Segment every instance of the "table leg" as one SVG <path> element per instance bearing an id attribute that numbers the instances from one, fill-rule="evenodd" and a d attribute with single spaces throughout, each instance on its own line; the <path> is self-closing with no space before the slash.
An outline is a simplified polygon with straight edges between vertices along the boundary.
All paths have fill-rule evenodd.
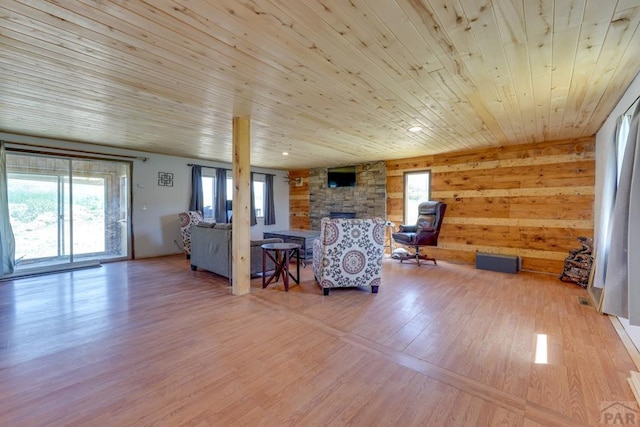
<path id="1" fill-rule="evenodd" d="M 281 257 L 281 250 L 275 250 L 275 258 L 268 250 L 264 250 L 263 255 L 266 254 L 274 263 L 275 268 L 273 273 L 265 283 L 264 274 L 263 275 L 263 288 L 266 288 L 275 278 L 275 282 L 278 282 L 283 266 L 281 261 L 280 263 Z M 265 261 L 263 257 L 263 272 L 266 268 Z"/>
<path id="2" fill-rule="evenodd" d="M 280 250 L 275 250 L 275 256 L 274 263 L 276 268 L 275 269 L 275 282 L 278 282 L 282 273 L 283 266 L 282 261 L 282 251 Z"/>
<path id="3" fill-rule="evenodd" d="M 293 258 L 295 258 L 296 262 L 296 276 L 294 276 L 289 270 L 288 275 L 295 281 L 296 285 L 300 283 L 300 261 L 299 254 L 300 256 L 299 248 L 295 248 L 290 250 L 289 257 L 289 264 L 291 260 Z"/>
<path id="4" fill-rule="evenodd" d="M 283 269 L 284 269 L 283 274 L 283 280 L 285 288 L 285 292 L 289 290 L 289 275 L 290 275 L 289 271 L 290 251 L 288 250 L 284 250 Z"/>
<path id="5" fill-rule="evenodd" d="M 290 278 L 294 280 L 296 284 L 300 283 L 300 248 L 293 248 L 291 249 L 277 249 L 273 250 L 267 249 L 263 249 L 262 269 L 263 273 L 262 282 L 263 283 L 262 287 L 265 288 L 273 281 L 277 282 L 282 277 L 285 289 L 287 292 L 289 289 L 289 280 Z M 271 276 L 267 279 L 266 276 L 266 265 L 267 257 L 273 261 L 275 265 L 275 269 Z M 290 271 L 290 263 L 293 256 L 296 260 L 296 278 Z M 275 252 L 273 255 L 271 251 Z"/>
<path id="6" fill-rule="evenodd" d="M 262 249 L 262 288 L 264 289 L 266 286 L 265 281 L 266 283 L 266 252 L 267 250 L 266 249 Z"/>

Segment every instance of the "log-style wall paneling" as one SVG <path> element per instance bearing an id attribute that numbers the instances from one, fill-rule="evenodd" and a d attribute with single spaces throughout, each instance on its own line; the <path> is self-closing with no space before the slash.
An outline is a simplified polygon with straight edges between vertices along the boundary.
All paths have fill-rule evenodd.
<path id="1" fill-rule="evenodd" d="M 289 220 L 291 229 L 310 229 L 310 218 L 309 214 L 310 210 L 309 175 L 309 170 L 297 170 L 288 172 L 289 184 Z"/>
<path id="2" fill-rule="evenodd" d="M 444 201 L 448 205 L 437 248 L 429 248 L 428 253 L 439 259 L 457 262 L 475 263 L 475 252 L 484 252 L 520 256 L 523 270 L 560 273 L 569 250 L 581 247 L 576 237 L 582 236 L 593 237 L 593 213 L 595 170 L 594 137 L 582 139 L 520 145 L 398 160 L 387 162 L 387 204 L 388 219 L 401 224 L 403 217 L 403 173 L 415 170 L 430 170 L 432 174 L 431 199 Z"/>
<path id="3" fill-rule="evenodd" d="M 579 248 L 578 236 L 593 237 L 593 213 L 595 174 L 595 137 L 581 139 L 517 145 L 481 150 L 474 150 L 390 161 L 386 162 L 387 184 L 387 218 L 399 225 L 403 220 L 403 174 L 408 171 L 431 170 L 431 199 L 444 201 L 448 206 L 437 248 L 429 248 L 428 253 L 438 259 L 473 264 L 476 252 L 521 256 L 522 269 L 541 272 L 560 273 L 569 250 Z M 290 220 L 292 228 L 309 228 L 309 205 L 308 170 L 289 171 L 290 178 L 303 177 L 302 185 L 290 184 Z"/>

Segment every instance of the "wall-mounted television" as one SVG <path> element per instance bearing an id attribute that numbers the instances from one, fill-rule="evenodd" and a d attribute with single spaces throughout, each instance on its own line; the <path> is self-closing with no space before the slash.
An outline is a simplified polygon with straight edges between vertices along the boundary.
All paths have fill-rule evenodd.
<path id="1" fill-rule="evenodd" d="M 346 187 L 352 187 L 356 185 L 356 165 L 351 166 L 333 167 L 327 169 L 327 182 L 329 188 Z"/>

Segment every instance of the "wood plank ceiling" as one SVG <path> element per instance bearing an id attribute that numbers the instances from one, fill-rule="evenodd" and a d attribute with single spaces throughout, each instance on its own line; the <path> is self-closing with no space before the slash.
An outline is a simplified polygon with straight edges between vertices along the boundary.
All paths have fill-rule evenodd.
<path id="1" fill-rule="evenodd" d="M 250 116 L 252 123 L 251 165 L 287 169 L 306 168 L 443 153 L 457 150 L 589 136 L 595 134 L 640 68 L 640 0 L 145 0 L 39 0 L 3 0 L 0 4 L 0 131 L 92 143 L 159 153 L 231 162 L 231 125 L 233 116 Z M 411 126 L 423 127 L 418 133 L 407 132 Z"/>

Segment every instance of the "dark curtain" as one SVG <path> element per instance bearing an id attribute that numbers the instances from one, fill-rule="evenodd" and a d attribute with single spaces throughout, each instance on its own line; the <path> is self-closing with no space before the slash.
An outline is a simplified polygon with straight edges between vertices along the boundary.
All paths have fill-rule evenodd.
<path id="1" fill-rule="evenodd" d="M 250 174 L 251 185 L 250 186 L 250 225 L 253 226 L 257 224 L 257 220 L 255 210 L 255 201 L 254 196 L 255 198 L 254 183 L 254 174 L 252 171 Z"/>
<path id="2" fill-rule="evenodd" d="M 203 212 L 203 197 L 202 174 L 202 170 L 201 166 L 197 165 L 192 165 L 191 184 L 192 191 L 189 210 Z"/>
<path id="3" fill-rule="evenodd" d="M 14 272 L 15 262 L 15 240 L 9 218 L 8 195 L 6 160 L 6 154 L 4 141 L 0 141 L 0 276 L 8 275 Z"/>
<path id="4" fill-rule="evenodd" d="M 226 169 L 218 168 L 216 170 L 216 178 L 215 182 L 216 186 L 214 208 L 216 222 L 220 223 L 224 223 L 228 222 L 227 211 L 227 206 L 226 202 L 227 198 L 226 189 Z"/>
<path id="5" fill-rule="evenodd" d="M 272 225 L 276 223 L 273 181 L 274 175 L 265 174 L 264 201 L 264 225 Z"/>

